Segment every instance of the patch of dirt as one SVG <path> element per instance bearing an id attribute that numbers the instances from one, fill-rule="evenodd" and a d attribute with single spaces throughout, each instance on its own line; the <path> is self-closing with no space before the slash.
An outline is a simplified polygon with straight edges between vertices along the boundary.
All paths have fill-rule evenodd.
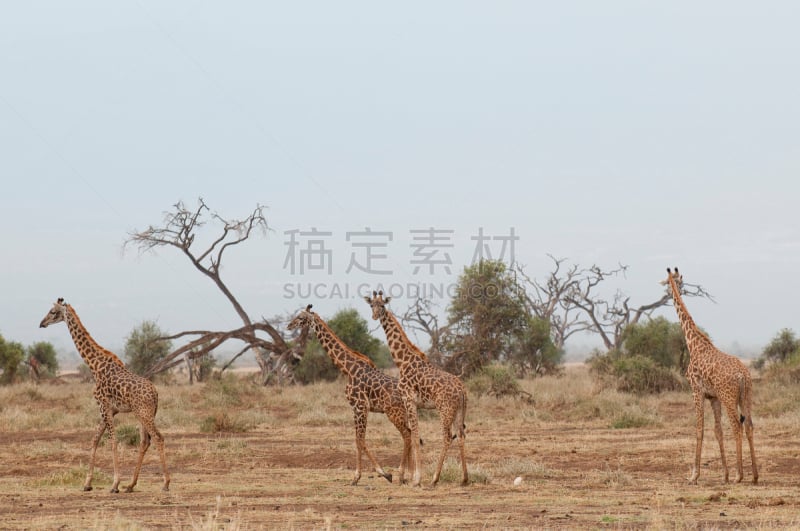
<path id="1" fill-rule="evenodd" d="M 719 451 L 711 426 L 707 426 L 699 484 L 687 484 L 694 451 L 694 427 L 686 426 L 685 416 L 692 414 L 689 395 L 685 403 L 663 405 L 664 427 L 611 430 L 601 422 L 520 422 L 512 417 L 481 415 L 480 409 L 468 413 L 467 457 L 473 483 L 465 487 L 459 485 L 456 444 L 452 445 L 446 467 L 456 471 L 435 487 L 391 484 L 374 473 L 365 455 L 361 483 L 351 487 L 356 453 L 352 425 L 298 426 L 287 409 L 278 424 L 243 433 L 207 434 L 163 428 L 172 480 L 169 492 L 161 492 L 161 470 L 155 450 L 148 451 L 135 493 L 108 493 L 113 467 L 109 444 L 99 448 L 94 491 L 80 490 L 94 426 L 72 431 L 0 431 L 0 520 L 3 528 L 222 528 L 409 528 L 413 529 L 530 528 L 768 528 L 800 527 L 800 462 L 796 457 L 796 436 L 784 431 L 755 430 L 761 476 L 758 485 L 752 485 L 746 441 L 744 462 L 745 482 L 723 484 Z M 384 468 L 396 475 L 402 447 L 398 433 L 383 417 L 371 415 L 367 443 Z M 422 422 L 424 470 L 423 482 L 429 482 L 441 443 L 436 416 Z M 137 449 L 121 444 L 122 485 L 129 481 Z M 728 426 L 724 426 L 731 477 L 735 477 L 735 450 Z M 44 481 L 76 469 L 78 479 L 65 483 Z M 186 413 L 202 418 L 203 410 Z"/>

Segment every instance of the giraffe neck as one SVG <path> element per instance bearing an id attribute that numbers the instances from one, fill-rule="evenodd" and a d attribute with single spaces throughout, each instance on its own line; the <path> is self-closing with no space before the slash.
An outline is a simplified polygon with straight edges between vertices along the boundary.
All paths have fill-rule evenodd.
<path id="1" fill-rule="evenodd" d="M 388 309 L 384 309 L 379 320 L 385 332 L 391 354 L 397 366 L 401 368 L 415 358 L 420 358 L 427 361 L 427 356 L 415 345 L 411 342 L 395 316 Z"/>
<path id="2" fill-rule="evenodd" d="M 100 346 L 91 336 L 83 325 L 74 309 L 69 305 L 67 305 L 67 317 L 66 321 L 75 345 L 79 353 L 94 374 L 100 372 L 101 367 L 110 361 L 124 367 L 122 362 L 116 355 Z"/>
<path id="3" fill-rule="evenodd" d="M 336 366 L 343 372 L 349 375 L 356 366 L 366 364 L 375 367 L 374 363 L 366 356 L 351 349 L 332 331 L 319 315 L 315 315 L 314 320 L 314 329 L 318 340 Z"/>
<path id="4" fill-rule="evenodd" d="M 682 297 L 679 289 L 673 278 L 670 278 L 669 281 L 675 308 L 680 321 L 681 326 L 684 333 L 690 354 L 695 354 L 697 351 L 695 347 L 700 343 L 711 344 L 711 342 L 707 335 L 698 329 L 690 314 L 682 301 Z"/>

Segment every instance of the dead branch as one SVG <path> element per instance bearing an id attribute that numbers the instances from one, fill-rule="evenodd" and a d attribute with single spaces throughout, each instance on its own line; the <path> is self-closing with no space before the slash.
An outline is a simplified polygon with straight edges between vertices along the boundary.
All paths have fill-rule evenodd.
<path id="1" fill-rule="evenodd" d="M 228 331 L 193 330 L 181 332 L 162 339 L 194 338 L 178 348 L 150 370 L 150 374 L 155 374 L 176 365 L 176 360 L 191 351 L 196 350 L 198 356 L 209 353 L 227 341 L 233 339 L 243 342 L 246 346 L 234 358 L 249 350 L 253 352 L 262 372 L 263 381 L 267 382 L 271 368 L 270 356 L 291 350 L 280 332 L 266 320 L 254 323 L 221 277 L 222 260 L 227 250 L 246 241 L 257 231 L 264 233 L 269 230 L 264 212 L 265 207 L 259 204 L 245 219 L 227 219 L 210 210 L 201 197 L 195 209 L 190 210 L 181 202 L 175 203 L 172 211 L 164 213 L 164 223 L 161 227 L 149 226 L 146 230 L 130 233 L 124 246 L 135 245 L 140 252 L 151 251 L 164 246 L 176 248 L 182 252 L 196 269 L 212 280 L 232 306 L 243 323 L 243 327 Z M 197 232 L 206 225 L 208 218 L 220 227 L 220 233 L 204 247 L 196 245 Z M 259 337 L 258 333 L 266 334 L 268 339 Z M 222 369 L 228 368 L 233 359 Z"/>

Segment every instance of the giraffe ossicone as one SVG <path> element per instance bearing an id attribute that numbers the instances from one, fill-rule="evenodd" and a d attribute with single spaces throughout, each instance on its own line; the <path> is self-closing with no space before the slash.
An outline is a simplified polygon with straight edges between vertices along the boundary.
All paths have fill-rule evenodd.
<path id="1" fill-rule="evenodd" d="M 114 416 L 118 413 L 133 412 L 140 424 L 140 442 L 137 460 L 131 483 L 125 488 L 125 492 L 132 492 L 137 482 L 145 453 L 153 438 L 159 453 L 163 475 L 163 483 L 162 490 L 169 491 L 170 476 L 167 469 L 163 437 L 154 423 L 158 405 L 158 396 L 156 388 L 151 381 L 130 371 L 115 354 L 99 345 L 90 335 L 71 306 L 65 303 L 63 298 L 59 298 L 40 323 L 41 329 L 61 321 L 66 323 L 78 351 L 93 374 L 95 383 L 93 395 L 100 408 L 101 418 L 94 435 L 88 472 L 83 487 L 84 492 L 92 490 L 92 482 L 97 448 L 104 432 L 108 430 L 112 448 L 114 472 L 111 491 L 115 493 L 119 492 L 120 477 L 117 444 L 114 427 Z"/>

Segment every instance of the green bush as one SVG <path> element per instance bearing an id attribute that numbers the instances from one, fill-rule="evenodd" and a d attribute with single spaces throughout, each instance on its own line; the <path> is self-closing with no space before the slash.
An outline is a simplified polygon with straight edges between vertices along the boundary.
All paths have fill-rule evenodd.
<path id="1" fill-rule="evenodd" d="M 3 372 L 0 375 L 0 383 L 5 384 L 13 383 L 17 378 L 19 370 L 19 365 L 23 362 L 25 350 L 21 343 L 13 342 L 7 342 L 0 334 L 0 370 Z"/>
<path id="2" fill-rule="evenodd" d="M 794 331 L 790 329 L 784 328 L 779 332 L 763 350 L 761 356 L 754 361 L 753 366 L 757 369 L 762 369 L 768 365 L 780 365 L 790 363 L 792 359 L 800 356 L 800 340 L 796 338 Z"/>
<path id="3" fill-rule="evenodd" d="M 51 378 L 57 375 L 59 370 L 59 366 L 55 349 L 51 343 L 47 342 L 38 342 L 26 348 L 28 364 L 37 366 L 39 371 L 38 376 Z"/>
<path id="4" fill-rule="evenodd" d="M 145 320 L 134 328 L 126 339 L 124 350 L 124 356 L 127 361 L 128 368 L 136 374 L 143 375 L 170 353 L 172 345 L 171 341 L 160 340 L 165 334 L 154 321 Z"/>
<path id="5" fill-rule="evenodd" d="M 596 351 L 589 359 L 590 370 L 603 385 L 614 388 L 619 391 L 637 394 L 647 394 L 686 388 L 686 382 L 679 374 L 688 364 L 689 358 L 684 336 L 679 324 L 670 322 L 661 316 L 642 324 L 632 324 L 623 331 L 621 348 L 611 350 L 605 353 Z"/>
<path id="6" fill-rule="evenodd" d="M 308 384 L 320 381 L 333 381 L 337 379 L 341 373 L 321 346 L 316 339 L 311 339 L 307 344 L 305 353 L 294 370 L 295 380 L 299 383 L 304 384 Z"/>
<path id="7" fill-rule="evenodd" d="M 370 334 L 367 321 L 360 316 L 356 309 L 342 309 L 326 322 L 335 335 L 349 348 L 368 357 L 379 368 L 391 367 L 393 363 L 387 345 Z M 311 338 L 306 345 L 303 356 L 294 370 L 295 379 L 298 383 L 307 384 L 319 381 L 332 381 L 337 379 L 341 373 L 331 360 L 316 338 Z"/>

